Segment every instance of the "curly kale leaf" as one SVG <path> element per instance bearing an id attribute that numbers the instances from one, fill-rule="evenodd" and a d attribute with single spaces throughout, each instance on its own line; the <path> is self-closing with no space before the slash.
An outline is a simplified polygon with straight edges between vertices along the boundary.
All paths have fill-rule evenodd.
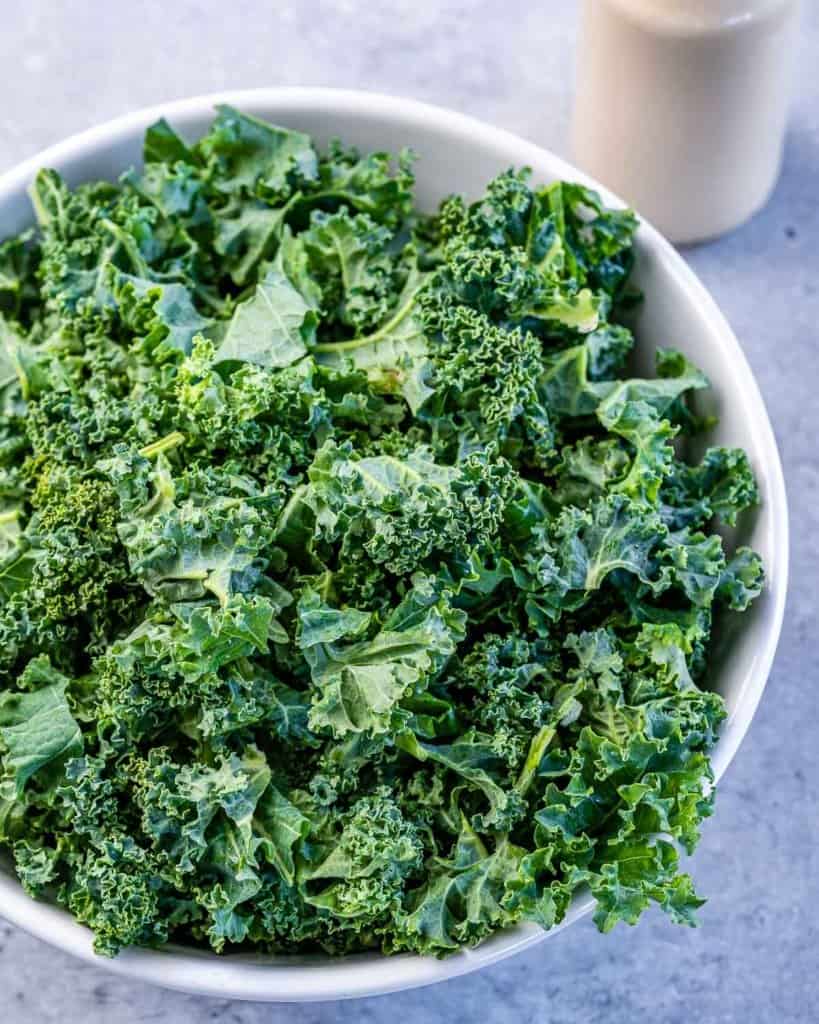
<path id="1" fill-rule="evenodd" d="M 0 701 L 0 739 L 4 748 L 3 767 L 14 779 L 18 795 L 22 792 L 27 782 L 43 768 L 81 751 L 83 743 L 81 730 L 71 711 L 66 698 L 67 678 L 59 680 L 27 693 L 4 692 Z"/>

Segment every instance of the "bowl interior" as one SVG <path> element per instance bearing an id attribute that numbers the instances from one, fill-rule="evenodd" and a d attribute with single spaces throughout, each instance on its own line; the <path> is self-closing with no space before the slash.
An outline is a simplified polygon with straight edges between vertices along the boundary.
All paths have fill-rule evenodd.
<path id="1" fill-rule="evenodd" d="M 40 166 L 54 166 L 73 184 L 100 177 L 114 180 L 127 167 L 139 164 L 143 129 L 162 115 L 190 140 L 206 131 L 215 102 L 228 102 L 250 113 L 310 133 L 322 147 L 335 137 L 366 150 L 396 151 L 407 146 L 416 151 L 417 197 L 422 208 L 431 209 L 450 191 L 476 197 L 490 178 L 510 166 L 531 166 L 536 182 L 565 177 L 600 187 L 557 157 L 515 136 L 443 110 L 393 98 L 331 90 L 264 90 L 196 99 L 139 112 L 61 143 L 0 178 L 0 239 L 31 224 L 32 213 L 25 189 Z M 740 347 L 709 295 L 678 255 L 649 225 L 642 225 L 637 237 L 638 257 L 635 279 L 646 297 L 635 323 L 643 369 L 651 366 L 657 345 L 677 347 L 706 372 L 714 387 L 706 400 L 721 419 L 706 443 L 743 446 L 748 452 L 760 483 L 761 507 L 739 526 L 739 537 L 764 557 L 769 587 L 735 631 L 730 615 L 717 626 L 718 651 L 710 684 L 726 698 L 730 714 L 712 757 L 718 777 L 728 765 L 746 731 L 767 678 L 781 624 L 787 572 L 787 513 L 779 456 L 762 400 Z M 545 935 L 536 926 L 521 926 L 443 962 L 412 956 L 387 958 L 371 955 L 340 960 L 217 956 L 192 950 L 127 951 L 109 965 L 116 971 L 189 991 L 252 999 L 283 1000 L 333 999 L 398 990 L 462 974 L 517 952 Z M 0 911 L 15 924 L 85 959 L 93 958 L 89 932 L 61 909 L 29 900 L 6 865 L 0 864 Z M 588 910 L 588 899 L 576 898 L 564 926 Z M 619 202 L 601 189 L 608 202 Z"/>

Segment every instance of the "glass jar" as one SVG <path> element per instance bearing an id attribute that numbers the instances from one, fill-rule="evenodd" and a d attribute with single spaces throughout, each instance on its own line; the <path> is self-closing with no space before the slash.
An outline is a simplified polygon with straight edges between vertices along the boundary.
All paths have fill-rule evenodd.
<path id="1" fill-rule="evenodd" d="M 780 170 L 786 119 L 790 67 L 793 61 L 798 0 L 584 0 L 578 54 L 573 144 L 577 164 L 619 194 L 678 244 L 714 237 L 740 224 L 766 202 Z"/>

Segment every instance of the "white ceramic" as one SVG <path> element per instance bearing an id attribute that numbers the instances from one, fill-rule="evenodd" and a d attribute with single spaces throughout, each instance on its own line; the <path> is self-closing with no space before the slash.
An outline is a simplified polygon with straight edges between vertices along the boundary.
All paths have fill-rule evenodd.
<path id="1" fill-rule="evenodd" d="M 766 202 L 780 171 L 799 0 L 584 0 L 577 60 L 577 84 L 573 131 L 574 157 L 580 167 L 600 179 L 652 220 L 674 242 L 687 243 L 715 236 L 740 224 Z"/>
<path id="2" fill-rule="evenodd" d="M 25 227 L 33 220 L 25 190 L 40 166 L 55 167 L 73 184 L 99 176 L 114 178 L 126 167 L 139 162 L 143 129 L 162 115 L 190 139 L 204 132 L 217 102 L 227 102 L 247 112 L 310 133 L 322 146 L 335 136 L 366 149 L 396 150 L 409 144 L 417 153 L 418 194 L 421 204 L 429 209 L 452 190 L 475 196 L 492 176 L 511 165 L 530 165 L 538 182 L 566 178 L 596 184 L 554 155 L 511 134 L 447 110 L 383 95 L 322 89 L 268 89 L 200 97 L 140 111 L 74 137 L 39 154 L 0 178 L 0 238 Z M 747 448 L 759 480 L 763 504 L 743 537 L 764 556 L 769 585 L 735 636 L 725 636 L 726 656 L 712 681 L 726 698 L 730 713 L 712 757 L 718 778 L 733 757 L 749 725 L 766 682 L 780 632 L 785 598 L 788 558 L 788 525 L 785 490 L 777 447 L 761 396 L 738 342 L 710 296 L 675 250 L 650 225 L 642 224 L 638 233 L 638 279 L 647 297 L 635 327 L 646 353 L 657 343 L 679 347 L 707 372 L 714 384 L 713 403 L 722 420 L 710 441 Z M 495 936 L 477 948 L 443 961 L 406 955 L 389 958 L 369 954 L 340 960 L 223 956 L 176 947 L 160 951 L 131 950 L 110 961 L 93 956 L 90 932 L 60 908 L 30 900 L 7 868 L 0 867 L 0 913 L 10 921 L 67 952 L 132 977 L 200 994 L 268 1001 L 315 1001 L 385 993 L 439 981 L 478 969 L 537 943 L 547 935 L 535 926 L 523 926 Z M 589 898 L 577 898 L 563 927 L 590 910 Z M 601 189 L 608 203 L 620 202 Z M 719 828 L 719 815 L 708 827 Z"/>

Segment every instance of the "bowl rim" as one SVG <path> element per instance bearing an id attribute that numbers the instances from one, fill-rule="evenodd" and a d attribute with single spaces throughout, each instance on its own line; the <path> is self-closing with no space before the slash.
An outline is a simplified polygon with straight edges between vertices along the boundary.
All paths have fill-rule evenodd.
<path id="1" fill-rule="evenodd" d="M 68 953 L 131 978 L 201 995 L 276 1002 L 309 1002 L 371 996 L 422 986 L 465 974 L 509 957 L 555 934 L 589 912 L 594 902 L 588 894 L 576 895 L 562 924 L 546 932 L 533 924 L 523 924 L 493 936 L 480 945 L 443 960 L 409 954 L 387 957 L 370 952 L 337 960 L 326 958 L 272 958 L 237 954 L 222 956 L 172 945 L 159 950 L 131 948 L 109 961 L 93 953 L 91 932 L 60 908 L 31 899 L 15 878 L 0 872 L 0 914 L 14 925 Z M 478 142 L 507 159 L 513 151 L 515 164 L 548 164 L 554 177 L 579 181 L 599 191 L 608 204 L 623 206 L 623 201 L 598 182 L 552 152 L 513 133 L 440 106 L 376 92 L 320 87 L 276 87 L 214 92 L 142 108 L 76 134 L 33 155 L 0 175 L 0 202 L 24 191 L 41 166 L 54 167 L 90 154 L 100 145 L 110 146 L 131 139 L 160 117 L 180 121 L 208 114 L 220 102 L 269 118 L 271 108 L 286 107 L 288 115 L 325 109 L 333 116 L 382 117 L 399 125 L 433 125 L 446 135 Z M 769 609 L 762 642 L 743 682 L 737 706 L 727 719 L 711 757 L 717 781 L 734 756 L 752 720 L 768 678 L 781 631 L 787 588 L 789 541 L 787 498 L 777 443 L 758 385 L 736 337 L 710 294 L 674 247 L 655 228 L 641 218 L 639 243 L 663 263 L 692 306 L 696 306 L 733 360 L 735 385 L 757 412 L 748 426 L 769 483 L 770 555 L 766 564 Z"/>

